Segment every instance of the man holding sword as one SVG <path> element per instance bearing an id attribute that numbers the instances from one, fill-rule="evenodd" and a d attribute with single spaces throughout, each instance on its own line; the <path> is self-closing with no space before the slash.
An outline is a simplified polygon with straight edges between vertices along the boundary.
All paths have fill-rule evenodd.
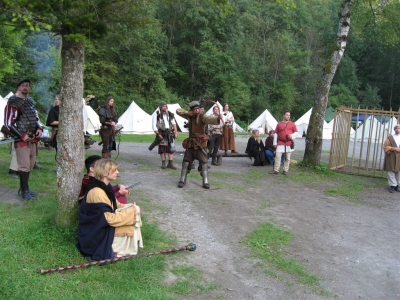
<path id="1" fill-rule="evenodd" d="M 190 111 L 187 111 L 181 108 L 176 111 L 178 115 L 188 120 L 189 137 L 187 143 L 182 165 L 181 177 L 177 187 L 182 188 L 186 183 L 186 178 L 191 169 L 191 165 L 196 158 L 199 162 L 199 170 L 203 179 L 203 188 L 207 189 L 211 188 L 208 182 L 208 170 L 207 163 L 208 159 L 207 154 L 207 145 L 208 135 L 205 134 L 205 126 L 209 124 L 218 125 L 223 116 L 221 115 L 216 116 L 212 115 L 208 116 L 203 113 L 200 113 L 200 105 L 199 101 L 193 101 L 189 103 Z"/>

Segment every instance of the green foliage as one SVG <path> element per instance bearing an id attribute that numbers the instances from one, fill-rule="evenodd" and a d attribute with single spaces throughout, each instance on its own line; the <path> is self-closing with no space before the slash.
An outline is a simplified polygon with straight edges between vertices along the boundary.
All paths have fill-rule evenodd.
<path id="1" fill-rule="evenodd" d="M 28 74 L 34 82 L 32 94 L 42 110 L 50 106 L 53 95 L 60 90 L 59 33 L 69 39 L 85 42 L 84 95 L 91 94 L 96 96 L 94 107 L 102 105 L 109 94 L 116 98 L 118 114 L 122 114 L 133 99 L 148 113 L 152 112 L 160 100 L 183 105 L 190 100 L 208 97 L 230 103 L 237 121 L 247 124 L 267 108 L 279 119 L 283 108 L 292 109 L 294 119 L 312 106 L 316 87 L 323 67 L 331 68 L 327 60 L 336 33 L 338 4 L 335 0 L 283 1 L 217 1 L 213 0 L 187 1 L 102 1 L 94 7 L 92 2 L 68 1 L 44 1 L 6 0 L 5 5 L 15 16 L 2 12 L 0 18 L 4 24 L 13 24 L 11 28 L 3 25 L 0 29 L 0 94 L 4 95 L 15 89 L 14 82 L 17 77 Z M 383 4 L 377 1 L 369 3 L 361 1 L 354 4 L 347 50 L 334 79 L 329 98 L 329 106 L 380 107 L 387 109 L 400 107 L 400 79 L 397 71 L 400 66 L 400 53 L 398 29 L 399 3 L 393 1 Z M 17 33 L 12 28 L 31 31 L 28 39 L 24 39 L 24 30 Z M 40 69 L 36 66 L 48 66 L 51 59 L 55 67 Z M 49 47 L 37 47 L 47 42 Z M 36 33 L 37 28 L 47 29 Z"/>
<path id="2" fill-rule="evenodd" d="M 334 108 L 342 106 L 347 107 L 358 107 L 359 102 L 355 95 L 353 95 L 349 88 L 345 85 L 344 84 L 340 84 L 338 85 L 332 85 L 330 91 L 330 95 L 328 101 L 328 106 L 332 106 Z"/>

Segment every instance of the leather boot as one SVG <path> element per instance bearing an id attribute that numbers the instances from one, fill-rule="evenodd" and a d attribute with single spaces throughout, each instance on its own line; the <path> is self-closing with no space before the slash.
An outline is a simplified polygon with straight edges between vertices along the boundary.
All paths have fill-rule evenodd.
<path id="1" fill-rule="evenodd" d="M 208 189 L 210 188 L 210 186 L 208 182 L 208 168 L 204 167 L 206 166 L 206 164 L 202 166 L 205 166 L 201 168 L 201 174 L 203 181 L 203 188 Z"/>
<path id="2" fill-rule="evenodd" d="M 166 163 L 164 159 L 162 162 L 162 167 L 160 168 L 164 169 L 168 168 L 166 167 Z"/>
<path id="3" fill-rule="evenodd" d="M 24 200 L 28 201 L 33 200 L 33 198 L 30 193 L 29 188 L 28 182 L 29 178 L 29 172 L 24 172 L 20 171 L 19 173 L 20 177 L 20 190 L 18 193 L 23 199 Z"/>
<path id="4" fill-rule="evenodd" d="M 185 161 L 183 161 L 182 164 L 181 176 L 180 180 L 178 184 L 178 187 L 181 188 L 186 184 L 186 179 L 188 172 L 189 166 L 189 162 Z"/>
<path id="5" fill-rule="evenodd" d="M 217 162 L 217 158 L 218 157 L 214 156 L 212 158 L 212 163 L 211 164 L 216 166 L 220 166 L 219 165 Z"/>
<path id="6" fill-rule="evenodd" d="M 176 167 L 175 167 L 172 160 L 169 160 L 167 167 L 168 168 L 176 170 L 178 168 Z"/>

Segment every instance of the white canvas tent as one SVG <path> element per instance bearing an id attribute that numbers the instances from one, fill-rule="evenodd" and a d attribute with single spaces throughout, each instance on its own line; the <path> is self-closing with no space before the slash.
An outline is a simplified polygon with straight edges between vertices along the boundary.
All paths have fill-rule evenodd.
<path id="1" fill-rule="evenodd" d="M 186 122 L 187 124 L 187 120 L 180 116 L 176 114 L 176 110 L 182 107 L 177 103 L 173 104 L 167 104 L 168 110 L 173 113 L 174 113 L 175 120 L 177 124 L 177 125 L 181 132 L 188 132 L 188 128 L 185 128 L 184 126 Z M 159 110 L 159 108 L 157 108 L 153 113 L 151 116 L 152 118 Z"/>
<path id="2" fill-rule="evenodd" d="M 9 98 L 13 95 L 15 94 L 13 92 L 9 92 L 3 99 L 6 101 L 8 101 Z"/>
<path id="3" fill-rule="evenodd" d="M 83 118 L 84 132 L 88 132 L 88 133 L 93 135 L 96 131 L 100 129 L 101 125 L 98 114 L 95 112 L 91 106 L 84 104 L 86 103 L 84 99 L 83 100 Z"/>
<path id="4" fill-rule="evenodd" d="M 4 125 L 4 109 L 6 105 L 7 102 L 0 96 L 0 127 Z M 3 133 L 0 132 L 0 138 L 3 139 L 4 137 Z"/>
<path id="5" fill-rule="evenodd" d="M 120 116 L 118 120 L 118 124 L 124 126 L 120 133 L 129 134 L 154 134 L 152 127 L 152 120 L 150 115 L 143 110 L 133 101 L 132 101 L 130 105 L 126 111 Z"/>
<path id="6" fill-rule="evenodd" d="M 223 109 L 223 108 L 221 104 L 220 104 L 218 100 L 205 114 L 208 115 L 212 115 L 213 113 L 213 109 L 215 105 L 219 105 L 218 106 L 220 110 L 221 113 Z M 233 125 L 233 130 L 235 131 L 244 132 L 244 129 L 239 126 L 235 121 Z"/>
<path id="7" fill-rule="evenodd" d="M 295 122 L 295 124 L 298 130 L 298 136 L 300 139 L 303 135 L 303 133 L 307 133 L 308 126 L 312 111 L 313 108 L 312 108 L 308 111 L 301 117 Z M 324 119 L 323 128 L 323 134 L 322 138 L 325 139 L 332 139 L 332 129 Z"/>
<path id="8" fill-rule="evenodd" d="M 260 114 L 258 118 L 253 121 L 248 127 L 247 130 L 250 131 L 248 130 L 258 129 L 261 135 L 267 133 L 271 130 L 275 130 L 278 123 L 276 120 L 268 110 L 267 108 L 263 113 Z"/>
<path id="9" fill-rule="evenodd" d="M 350 136 L 351 140 L 354 141 L 354 138 L 358 142 L 364 141 L 365 142 L 379 143 L 383 143 L 386 139 L 391 129 L 388 129 L 389 123 L 383 124 L 374 117 L 369 116 L 364 122 L 363 124 L 359 126 L 355 132 Z"/>
<path id="10" fill-rule="evenodd" d="M 329 123 L 328 121 L 328 126 L 330 127 L 332 132 L 333 132 L 334 120 L 333 118 Z M 350 128 L 350 134 L 354 134 L 355 130 L 352 128 Z"/>

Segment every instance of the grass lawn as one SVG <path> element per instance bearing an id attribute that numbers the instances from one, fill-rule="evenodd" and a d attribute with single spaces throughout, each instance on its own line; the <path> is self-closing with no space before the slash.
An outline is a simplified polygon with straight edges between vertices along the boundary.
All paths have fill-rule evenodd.
<path id="1" fill-rule="evenodd" d="M 87 268 L 42 275 L 38 274 L 40 270 L 50 268 L 85 263 L 85 259 L 81 256 L 76 247 L 77 235 L 77 226 L 65 229 L 57 226 L 54 221 L 57 208 L 56 193 L 57 186 L 54 159 L 55 152 L 39 149 L 39 162 L 44 170 L 32 170 L 30 180 L 30 186 L 41 193 L 33 202 L 6 203 L 0 200 L 0 212 L 3 217 L 0 220 L 0 240 L 1 244 L 0 255 L 0 299 L 174 299 L 178 298 L 178 294 L 188 295 L 196 292 L 193 284 L 188 284 L 187 278 L 197 273 L 188 266 L 190 271 L 180 273 L 180 269 L 172 269 L 171 272 L 175 272 L 178 279 L 173 285 L 165 285 L 167 263 L 164 255 L 157 255 L 128 260 L 101 267 L 95 266 Z M 143 215 L 144 223 L 142 233 L 145 244 L 145 252 L 151 252 L 176 247 L 176 241 L 158 229 L 157 224 L 149 224 Z M 20 180 L 11 178 L 8 174 L 8 170 L 11 156 L 7 145 L 0 145 L 0 186 L 13 194 L 17 192 Z M 148 144 L 150 136 L 123 136 L 123 138 L 135 140 L 141 139 Z M 182 251 L 171 255 L 183 255 Z"/>

